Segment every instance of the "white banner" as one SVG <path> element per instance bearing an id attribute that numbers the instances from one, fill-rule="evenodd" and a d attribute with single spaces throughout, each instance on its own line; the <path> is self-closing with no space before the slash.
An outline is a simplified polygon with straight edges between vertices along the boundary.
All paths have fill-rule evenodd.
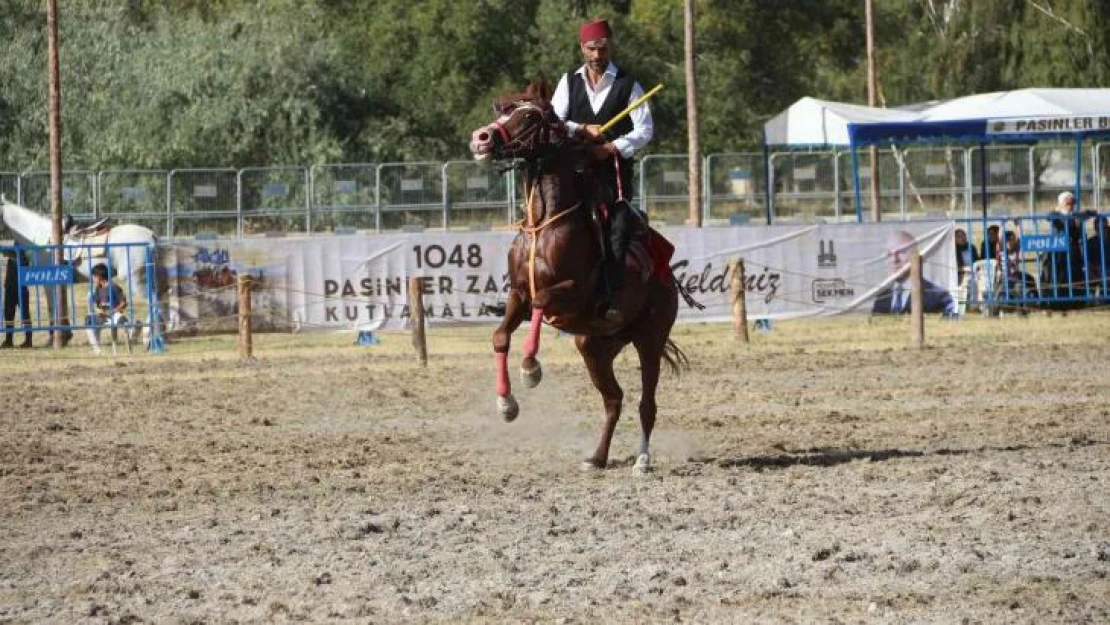
<path id="1" fill-rule="evenodd" d="M 426 232 L 334 237 L 211 241 L 171 245 L 159 260 L 170 274 L 169 330 L 188 328 L 231 329 L 236 325 L 236 277 L 247 272 L 255 277 L 253 308 L 258 329 L 369 329 L 405 327 L 408 320 L 407 277 L 420 277 L 429 324 L 495 322 L 499 319 L 482 306 L 503 302 L 507 294 L 507 251 L 515 232 L 431 233 Z M 774 319 L 852 313 L 891 312 L 890 286 L 898 284 L 900 270 L 908 266 L 908 254 L 893 256 L 887 252 L 909 252 L 904 243 L 915 244 L 923 256 L 926 287 L 926 312 L 955 312 L 951 299 L 957 284 L 952 222 L 912 222 L 892 224 L 853 224 L 724 228 L 661 228 L 661 233 L 677 246 L 671 264 L 675 277 L 705 309 L 680 308 L 680 321 L 730 319 L 728 264 L 736 256 L 745 259 L 746 300 L 749 317 Z"/>
<path id="2" fill-rule="evenodd" d="M 987 134 L 1020 134 L 1074 132 L 1078 132 L 1110 129 L 1110 115 L 1085 115 L 1081 116 L 992 119 L 987 121 Z"/>

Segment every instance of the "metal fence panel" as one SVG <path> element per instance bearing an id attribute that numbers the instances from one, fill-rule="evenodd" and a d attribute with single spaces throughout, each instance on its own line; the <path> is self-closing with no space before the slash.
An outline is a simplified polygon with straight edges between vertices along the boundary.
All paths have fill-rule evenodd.
<path id="1" fill-rule="evenodd" d="M 379 166 L 377 172 L 378 205 L 381 212 L 380 228 L 384 230 L 416 229 L 441 227 L 444 221 L 444 203 L 442 162 L 415 162 L 411 163 L 386 163 Z"/>
<path id="2" fill-rule="evenodd" d="M 683 224 L 689 216 L 688 190 L 689 186 L 689 160 L 687 155 L 647 155 L 640 160 L 639 200 L 641 209 L 647 213 L 651 221 L 672 224 Z"/>
<path id="3" fill-rule="evenodd" d="M 470 161 L 450 161 L 443 164 L 443 180 L 448 210 L 448 227 L 489 228 L 510 223 L 514 219 L 512 201 L 513 170 L 500 170 L 487 164 Z"/>
<path id="4" fill-rule="evenodd" d="M 1090 207 L 1101 212 L 1110 210 L 1110 143 L 1099 143 L 1093 147 L 1094 155 L 1094 171 L 1098 172 L 1094 178 L 1094 204 Z"/>
<path id="5" fill-rule="evenodd" d="M 773 174 L 772 217 L 775 223 L 800 223 L 811 222 L 818 218 L 838 218 L 836 198 L 836 155 L 832 152 L 784 152 L 770 154 L 770 163 Z"/>
<path id="6" fill-rule="evenodd" d="M 168 171 L 132 170 L 116 170 L 114 171 L 100 171 L 97 176 L 99 205 L 98 212 L 99 216 L 109 216 L 120 222 L 138 223 L 152 229 L 159 236 L 167 235 L 169 229 L 168 184 Z"/>
<path id="7" fill-rule="evenodd" d="M 0 172 L 0 194 L 2 194 L 10 201 L 16 203 L 21 203 L 21 199 L 19 195 L 20 174 L 16 172 Z"/>
<path id="8" fill-rule="evenodd" d="M 1033 209 L 1033 197 L 1032 152 L 1029 146 L 987 146 L 984 153 L 978 146 L 968 149 L 967 166 L 970 182 L 968 190 L 969 203 L 966 216 L 982 215 L 982 189 L 983 169 L 987 178 L 987 215 L 992 216 L 1030 214 Z M 980 153 L 986 158 L 980 163 Z"/>
<path id="9" fill-rule="evenodd" d="M 1100 143 L 1095 146 L 1094 150 L 1096 162 L 1096 170 L 1098 173 L 1096 177 L 1096 196 L 1093 208 L 1101 212 L 1107 211 L 1110 207 L 1110 143 Z"/>
<path id="10" fill-rule="evenodd" d="M 704 206 L 704 222 L 708 224 L 714 220 L 726 219 L 735 224 L 764 222 L 766 213 L 766 176 L 764 156 L 758 152 L 749 153 L 715 154 L 706 157 L 703 175 L 705 181 Z"/>
<path id="11" fill-rule="evenodd" d="M 368 163 L 347 164 L 314 165 L 310 171 L 312 189 L 311 216 L 311 227 L 313 232 L 347 232 L 355 230 L 375 229 L 377 224 L 375 198 L 376 194 L 376 165 Z"/>
<path id="12" fill-rule="evenodd" d="M 137 170 L 63 171 L 63 211 L 81 220 L 101 216 L 141 223 L 166 236 L 241 236 L 243 232 L 348 232 L 367 229 L 490 228 L 516 220 L 519 200 L 515 174 L 470 161 L 317 165 L 310 168 L 184 169 L 169 172 Z M 1075 190 L 1076 144 L 1050 144 L 1034 146 L 985 146 L 985 165 L 979 165 L 980 147 L 918 147 L 878 150 L 880 199 L 884 220 L 940 216 L 971 218 L 980 216 L 980 179 L 985 171 L 988 216 L 1042 214 L 1051 209 L 1060 190 Z M 764 221 L 768 204 L 776 222 L 855 221 L 856 215 L 851 152 L 782 152 L 770 154 L 772 194 L 767 198 L 768 179 L 762 152 L 710 154 L 705 158 L 701 193 L 703 222 L 738 224 Z M 645 155 L 635 166 L 633 196 L 658 221 L 681 224 L 688 218 L 687 155 Z M 1110 143 L 1082 146 L 1082 208 L 1103 209 L 1110 190 Z M 0 172 L 0 194 L 35 210 L 46 212 L 49 206 L 49 172 L 30 171 L 21 174 Z M 870 216 L 870 170 L 867 150 L 859 150 L 861 211 L 866 219 Z"/>
<path id="13" fill-rule="evenodd" d="M 69 214 L 78 219 L 91 219 L 97 216 L 96 173 L 89 171 L 63 171 L 61 183 L 62 187 L 62 212 Z M 50 172 L 25 172 L 20 176 L 21 204 L 30 209 L 44 213 L 50 213 Z"/>
<path id="14" fill-rule="evenodd" d="M 1049 213 L 1056 204 L 1057 195 L 1063 191 L 1074 191 L 1076 180 L 1075 172 L 1076 156 L 1076 147 L 1073 143 L 1064 145 L 1037 145 L 1032 148 L 1032 168 L 1035 181 L 1032 214 L 1040 214 Z M 1095 175 L 1094 162 L 1094 148 L 1084 146 L 1080 149 L 1082 194 L 1079 198 L 1078 207 L 1084 209 L 1092 207 L 1094 199 L 1093 191 Z"/>
<path id="15" fill-rule="evenodd" d="M 305 233 L 310 231 L 309 209 L 309 183 L 307 167 L 272 167 L 268 168 L 244 168 L 238 172 L 240 228 L 242 234 L 256 234 L 276 232 L 300 232 Z"/>
<path id="16" fill-rule="evenodd" d="M 237 236 L 239 231 L 238 218 L 237 171 L 233 169 L 182 169 L 171 171 L 168 177 L 170 204 L 170 236 Z"/>
<path id="17" fill-rule="evenodd" d="M 893 150 L 892 155 L 903 167 L 903 194 L 905 199 L 906 219 L 942 216 L 967 216 L 967 188 L 966 151 L 960 148 L 938 147 L 915 147 L 902 150 Z"/>
<path id="18" fill-rule="evenodd" d="M 145 348 L 139 339 L 146 338 L 151 351 L 160 352 L 162 344 L 161 314 L 157 302 L 157 273 L 139 269 L 153 266 L 155 262 L 155 248 L 147 244 L 127 243 L 103 243 L 94 245 L 0 246 L 0 252 L 5 260 L 0 265 L 3 281 L 16 280 L 19 287 L 12 308 L 20 307 L 18 333 L 26 333 L 25 340 L 34 340 L 34 333 L 88 331 L 91 335 L 108 334 L 98 338 L 107 349 L 141 350 Z M 125 318 L 113 325 L 95 318 L 88 276 L 96 264 L 104 264 L 112 276 L 111 281 L 121 288 L 128 302 Z M 40 271 L 37 280 L 31 277 L 26 283 L 18 271 L 31 265 L 52 265 L 54 256 L 59 251 L 63 260 L 58 273 L 47 271 L 51 278 L 43 279 Z M 58 298 L 65 301 L 66 315 L 62 316 Z M 78 274 L 84 275 L 86 279 L 76 280 Z M 8 272 L 17 272 L 9 277 Z"/>
<path id="19" fill-rule="evenodd" d="M 889 149 L 876 150 L 878 171 L 879 203 L 882 221 L 905 219 L 905 177 L 901 162 L 902 154 Z M 838 200 L 834 208 L 833 218 L 838 221 L 853 221 L 857 220 L 856 197 L 852 164 L 852 153 L 849 151 L 836 153 L 836 180 Z M 858 149 L 857 153 L 859 172 L 859 189 L 860 211 L 864 220 L 869 220 L 871 215 L 871 171 L 870 154 L 868 149 Z"/>

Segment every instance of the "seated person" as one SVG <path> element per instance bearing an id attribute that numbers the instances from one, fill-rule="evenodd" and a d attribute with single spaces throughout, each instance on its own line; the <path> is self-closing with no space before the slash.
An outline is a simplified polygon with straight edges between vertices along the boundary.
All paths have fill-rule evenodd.
<path id="1" fill-rule="evenodd" d="M 92 351 L 97 354 L 101 352 L 99 339 L 101 326 L 107 326 L 111 328 L 113 341 L 116 341 L 116 334 L 118 326 L 124 326 L 129 322 L 124 313 L 127 309 L 128 303 L 122 288 L 110 281 L 107 267 L 101 263 L 92 268 L 92 289 L 89 297 L 92 310 L 87 319 L 87 330 L 89 343 Z"/>
<path id="2" fill-rule="evenodd" d="M 956 260 L 959 279 L 963 283 L 965 275 L 969 275 L 975 262 L 980 259 L 979 255 L 975 249 L 969 242 L 965 230 L 958 228 L 954 231 Z"/>
<path id="3" fill-rule="evenodd" d="M 980 250 L 980 259 L 986 260 L 995 259 L 998 248 L 1000 244 L 1000 226 L 996 224 L 992 224 L 987 229 L 987 239 L 982 242 Z"/>
<path id="4" fill-rule="evenodd" d="M 895 281 L 877 294 L 873 305 L 872 314 L 904 314 L 910 312 L 913 298 L 912 286 L 909 279 L 909 263 L 916 248 L 916 241 L 913 235 L 904 231 L 894 231 L 887 238 L 887 257 L 889 269 L 896 275 Z M 940 313 L 946 316 L 957 316 L 956 302 L 949 292 L 934 283 L 922 278 L 923 296 L 923 309 L 925 313 Z"/>
<path id="5" fill-rule="evenodd" d="M 1024 265 L 1020 247 L 1020 239 L 1014 231 L 1006 230 L 1004 237 L 1004 252 L 998 256 L 1003 259 L 1004 269 L 1006 273 L 1006 286 L 1009 296 L 1019 298 L 1024 297 L 1037 298 L 1037 284 L 1033 276 L 1023 270 Z"/>
<path id="6" fill-rule="evenodd" d="M 1094 234 L 1087 238 L 1086 244 L 1087 278 L 1092 289 L 1098 289 L 1101 293 L 1104 300 L 1108 296 L 1106 286 L 1110 286 L 1110 216 L 1102 215 L 1097 218 Z"/>

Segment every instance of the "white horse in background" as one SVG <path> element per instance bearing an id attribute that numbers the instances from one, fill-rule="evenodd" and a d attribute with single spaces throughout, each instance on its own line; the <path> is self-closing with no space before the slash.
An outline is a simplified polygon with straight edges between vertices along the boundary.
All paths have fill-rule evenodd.
<path id="1" fill-rule="evenodd" d="M 104 228 L 104 220 L 89 228 L 75 228 L 71 219 L 67 219 L 67 226 L 63 236 L 63 245 L 74 246 L 67 250 L 66 259 L 85 280 L 89 280 L 92 267 L 101 263 L 105 264 L 113 276 L 126 277 L 127 283 L 122 285 L 126 293 L 130 289 L 133 297 L 145 301 L 152 316 L 157 307 L 157 301 L 149 301 L 147 295 L 148 253 L 152 269 L 156 268 L 155 253 L 157 238 L 151 229 L 135 224 L 123 224 Z M 0 196 L 3 212 L 3 222 L 14 235 L 18 246 L 50 246 L 52 236 L 52 219 L 14 203 Z M 53 264 L 54 260 L 48 250 L 41 250 L 35 255 L 34 264 Z M 48 303 L 52 319 L 57 289 L 46 289 Z M 152 319 L 143 328 L 146 337 Z M 72 311 L 75 319 L 82 318 Z M 132 302 L 131 310 L 137 310 Z"/>

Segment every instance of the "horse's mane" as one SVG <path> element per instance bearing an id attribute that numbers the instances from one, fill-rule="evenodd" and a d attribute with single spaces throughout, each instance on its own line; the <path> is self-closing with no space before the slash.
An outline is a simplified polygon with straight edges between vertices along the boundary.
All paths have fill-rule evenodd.
<path id="1" fill-rule="evenodd" d="M 550 102 L 553 90 L 547 79 L 539 78 L 531 81 L 523 91 L 502 96 L 496 99 L 494 106 L 499 113 L 512 108 L 516 104 L 522 102 L 528 102 L 546 109 L 550 107 Z"/>

